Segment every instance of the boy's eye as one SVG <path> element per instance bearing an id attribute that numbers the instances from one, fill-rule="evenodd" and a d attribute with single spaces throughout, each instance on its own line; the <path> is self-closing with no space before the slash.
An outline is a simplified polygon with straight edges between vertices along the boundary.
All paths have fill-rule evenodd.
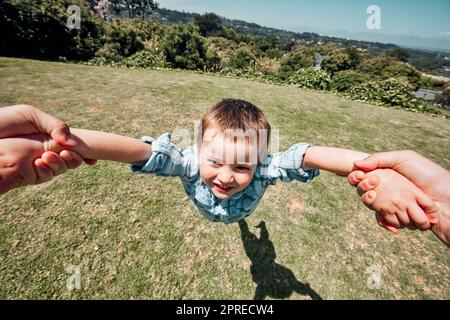
<path id="1" fill-rule="evenodd" d="M 212 159 L 208 159 L 208 161 L 214 165 L 220 165 L 220 162 L 216 160 Z"/>
<path id="2" fill-rule="evenodd" d="M 236 168 L 239 170 L 246 171 L 247 171 L 251 169 L 245 166 L 237 166 Z"/>

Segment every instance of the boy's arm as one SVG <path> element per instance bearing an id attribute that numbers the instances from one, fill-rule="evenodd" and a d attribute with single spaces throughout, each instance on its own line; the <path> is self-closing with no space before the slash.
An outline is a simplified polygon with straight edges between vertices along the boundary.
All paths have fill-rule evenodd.
<path id="1" fill-rule="evenodd" d="M 151 156 L 152 152 L 151 145 L 134 138 L 104 132 L 81 129 L 75 129 L 71 128 L 71 132 L 74 139 L 77 143 L 77 147 L 70 148 L 78 153 L 85 159 L 107 160 L 134 164 L 138 166 L 143 166 Z M 53 145 L 47 148 L 55 152 L 60 151 Z"/>
<path id="2" fill-rule="evenodd" d="M 302 169 L 307 170 L 313 169 L 315 168 L 333 172 L 339 175 L 346 176 L 355 170 L 353 162 L 359 160 L 366 158 L 369 154 L 357 151 L 345 149 L 328 147 L 312 146 L 307 149 L 303 160 Z"/>

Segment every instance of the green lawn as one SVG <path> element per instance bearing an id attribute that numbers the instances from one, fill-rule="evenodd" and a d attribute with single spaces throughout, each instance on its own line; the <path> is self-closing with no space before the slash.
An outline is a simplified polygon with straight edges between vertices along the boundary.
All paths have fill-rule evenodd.
<path id="1" fill-rule="evenodd" d="M 216 299 L 251 299 L 255 296 L 268 299 L 450 299 L 450 251 L 430 233 L 403 231 L 397 238 L 378 226 L 371 212 L 359 201 L 359 197 L 343 178 L 324 172 L 311 183 L 279 183 L 268 190 L 257 210 L 244 223 L 228 225 L 210 223 L 194 210 L 178 179 L 132 174 L 126 165 L 101 161 L 97 166 L 80 168 L 57 178 L 47 184 L 18 189 L 0 197 L 0 299 L 37 298 Z M 302 140 L 317 145 L 345 147 L 370 152 L 398 149 L 414 149 L 450 169 L 450 120 L 355 102 L 332 95 L 293 88 L 184 72 L 142 71 L 15 59 L 0 58 L 0 105 L 31 104 L 59 117 L 72 126 L 113 132 L 138 137 L 144 134 L 155 136 L 179 128 L 186 128 L 193 134 L 194 124 L 209 107 L 226 96 L 250 100 L 264 110 L 274 128 L 279 130 L 281 150 Z M 80 289 L 69 290 L 65 284 L 71 275 L 65 269 L 76 265 L 80 271 Z M 368 288 L 369 270 L 374 267 L 381 271 L 381 288 Z"/>

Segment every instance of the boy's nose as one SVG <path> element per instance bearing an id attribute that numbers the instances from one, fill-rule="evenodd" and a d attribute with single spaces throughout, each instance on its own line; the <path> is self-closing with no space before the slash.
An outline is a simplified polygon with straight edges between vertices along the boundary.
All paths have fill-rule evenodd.
<path id="1" fill-rule="evenodd" d="M 229 168 L 225 168 L 228 166 L 223 166 L 220 171 L 217 177 L 221 184 L 228 184 L 234 182 L 234 177 L 231 170 Z"/>

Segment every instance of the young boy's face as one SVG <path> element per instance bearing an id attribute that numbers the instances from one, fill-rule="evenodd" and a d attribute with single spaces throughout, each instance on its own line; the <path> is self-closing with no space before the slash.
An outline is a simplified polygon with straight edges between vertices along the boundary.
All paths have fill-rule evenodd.
<path id="1" fill-rule="evenodd" d="M 258 155 L 257 144 L 249 141 L 239 141 L 233 142 L 228 139 L 222 134 L 209 130 L 204 134 L 200 148 L 200 162 L 199 169 L 202 180 L 209 186 L 216 197 L 222 200 L 226 200 L 230 198 L 235 194 L 245 189 L 250 183 L 254 175 L 257 166 L 256 161 L 252 161 L 254 157 L 249 156 L 252 154 Z"/>

